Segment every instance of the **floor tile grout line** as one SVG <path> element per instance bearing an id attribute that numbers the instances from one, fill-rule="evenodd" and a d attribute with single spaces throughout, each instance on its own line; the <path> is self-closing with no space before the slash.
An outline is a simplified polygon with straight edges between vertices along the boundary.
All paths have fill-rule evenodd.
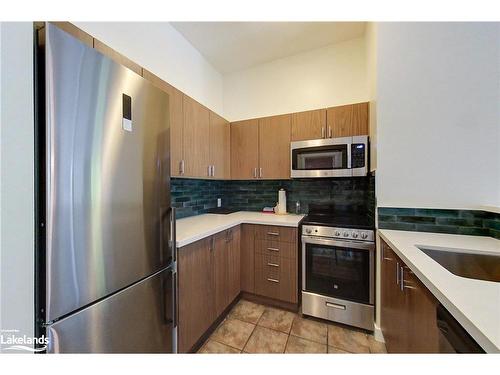
<path id="1" fill-rule="evenodd" d="M 242 354 L 247 345 L 250 339 L 255 331 L 255 330 L 257 327 L 257 325 L 255 324 L 252 330 L 252 331 L 248 337 L 244 345 L 241 350 L 241 352 Z"/>

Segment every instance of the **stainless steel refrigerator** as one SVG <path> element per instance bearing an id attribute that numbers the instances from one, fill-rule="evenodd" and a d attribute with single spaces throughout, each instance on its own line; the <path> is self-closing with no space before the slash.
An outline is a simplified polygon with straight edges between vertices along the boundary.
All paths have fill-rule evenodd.
<path id="1" fill-rule="evenodd" d="M 47 24 L 37 32 L 36 87 L 38 109 L 37 132 L 38 178 L 36 300 L 37 333 L 48 335 L 48 353 L 171 353 L 176 351 L 177 309 L 175 218 L 170 199 L 169 113 L 168 96 L 135 73 L 120 65 L 51 24 Z"/>

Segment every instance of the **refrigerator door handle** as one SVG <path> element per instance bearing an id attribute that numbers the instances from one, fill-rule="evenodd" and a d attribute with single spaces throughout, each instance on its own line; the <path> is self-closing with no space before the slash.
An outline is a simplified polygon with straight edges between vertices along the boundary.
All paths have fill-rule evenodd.
<path id="1" fill-rule="evenodd" d="M 177 273 L 176 271 L 172 273 L 173 283 L 173 326 L 175 329 L 178 325 L 178 290 L 177 277 Z"/>
<path id="2" fill-rule="evenodd" d="M 176 234 L 176 210 L 173 206 L 170 209 L 170 233 L 171 237 L 169 243 L 170 241 L 170 246 L 172 262 L 176 262 L 177 258 Z"/>

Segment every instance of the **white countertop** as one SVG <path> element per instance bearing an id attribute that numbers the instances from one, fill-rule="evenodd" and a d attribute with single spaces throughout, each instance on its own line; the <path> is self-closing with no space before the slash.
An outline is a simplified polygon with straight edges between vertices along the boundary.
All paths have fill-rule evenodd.
<path id="1" fill-rule="evenodd" d="M 273 225 L 294 227 L 298 227 L 299 223 L 305 215 L 298 215 L 292 214 L 280 215 L 257 212 L 240 211 L 226 215 L 220 214 L 204 214 L 181 219 L 177 220 L 176 229 L 177 247 L 182 247 L 211 235 L 240 224 L 252 224 Z"/>
<path id="2" fill-rule="evenodd" d="M 487 352 L 500 353 L 500 283 L 470 279 L 454 275 L 420 250 L 416 246 L 438 247 L 456 249 L 461 249 L 471 252 L 487 253 L 500 256 L 500 240 L 488 237 L 401 231 L 383 229 L 378 231 L 380 237 L 386 241 L 396 253 L 444 306 L 483 348 Z"/>

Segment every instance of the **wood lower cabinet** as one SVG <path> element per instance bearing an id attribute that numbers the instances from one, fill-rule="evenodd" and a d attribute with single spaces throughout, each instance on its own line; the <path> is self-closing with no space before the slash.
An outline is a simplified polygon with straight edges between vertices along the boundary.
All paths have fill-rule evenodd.
<path id="1" fill-rule="evenodd" d="M 255 280 L 254 276 L 255 270 L 254 261 L 255 249 L 254 251 L 255 243 L 255 233 L 256 225 L 247 224 L 243 224 L 241 230 L 241 257 L 240 278 L 241 276 L 240 285 L 242 291 L 250 293 L 254 293 L 255 289 Z"/>
<path id="2" fill-rule="evenodd" d="M 291 141 L 311 140 L 325 138 L 327 133 L 326 130 L 326 109 L 321 109 L 317 110 L 313 110 L 296 113 L 291 114 Z"/>
<path id="3" fill-rule="evenodd" d="M 247 225 L 242 228 L 241 254 L 242 258 L 241 262 L 242 290 L 253 294 L 294 304 L 298 302 L 298 250 L 297 229 L 288 227 L 263 225 Z"/>
<path id="4" fill-rule="evenodd" d="M 248 120 L 235 122 L 231 123 L 231 166 L 231 179 L 253 179 L 258 177 L 259 159 L 259 121 L 256 119 L 252 120 Z"/>
<path id="5" fill-rule="evenodd" d="M 327 137 L 331 138 L 340 137 L 344 137 L 362 135 L 369 135 L 368 122 L 368 109 L 369 103 L 365 102 L 366 103 L 360 103 L 327 108 Z"/>
<path id="6" fill-rule="evenodd" d="M 264 179 L 290 179 L 290 148 L 291 126 L 291 114 L 275 116 L 259 119 L 259 178 Z"/>
<path id="7" fill-rule="evenodd" d="M 385 242 L 381 241 L 382 260 L 381 267 L 381 326 L 388 353 L 439 353 L 439 332 L 437 327 L 436 314 L 437 300 L 432 294 Z"/>
<path id="8" fill-rule="evenodd" d="M 240 227 L 235 227 L 214 235 L 214 253 L 215 277 L 215 297 L 216 315 L 219 316 L 240 293 Z"/>
<path id="9" fill-rule="evenodd" d="M 178 255 L 179 317 L 179 352 L 183 353 L 188 352 L 206 331 L 216 318 L 215 293 L 215 281 L 213 249 L 212 236 L 181 248 Z"/>
<path id="10" fill-rule="evenodd" d="M 179 353 L 189 352 L 216 320 L 240 293 L 240 239 L 241 233 L 240 226 L 237 226 L 178 249 L 179 299 Z"/>
<path id="11" fill-rule="evenodd" d="M 237 226 L 229 229 L 228 238 L 228 293 L 229 297 L 228 300 L 230 304 L 239 294 L 241 290 L 241 226 Z"/>

